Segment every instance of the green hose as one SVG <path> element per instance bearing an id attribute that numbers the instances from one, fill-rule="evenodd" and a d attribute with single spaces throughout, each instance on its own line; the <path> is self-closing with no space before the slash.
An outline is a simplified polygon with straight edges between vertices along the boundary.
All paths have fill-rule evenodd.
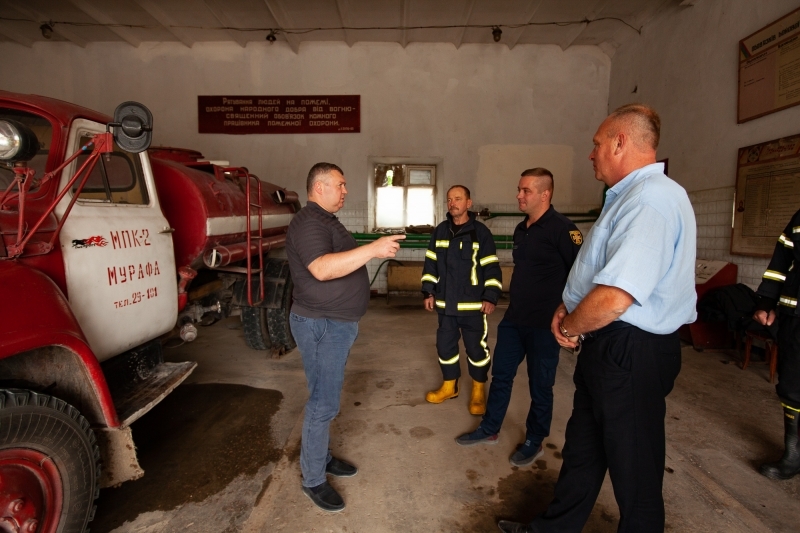
<path id="1" fill-rule="evenodd" d="M 379 266 L 374 275 L 369 285 L 371 287 L 376 279 L 380 270 L 383 265 L 389 262 L 394 262 L 402 266 L 403 264 L 401 261 L 393 259 L 387 259 L 382 262 Z"/>

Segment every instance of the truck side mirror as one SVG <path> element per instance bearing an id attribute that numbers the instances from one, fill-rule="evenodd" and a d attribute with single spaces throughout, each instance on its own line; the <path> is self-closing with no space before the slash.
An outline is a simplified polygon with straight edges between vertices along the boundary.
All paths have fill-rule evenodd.
<path id="1" fill-rule="evenodd" d="M 0 123 L 0 160 L 5 161 L 28 161 L 36 155 L 39 149 L 39 142 L 34 132 L 28 127 L 22 123 L 14 120 L 2 120 Z"/>
<path id="2" fill-rule="evenodd" d="M 131 153 L 138 153 L 148 149 L 152 140 L 152 133 L 153 117 L 148 108 L 137 102 L 130 101 L 120 104 L 116 109 L 114 115 L 114 122 L 108 126 L 114 126 L 114 139 L 120 148 Z"/>

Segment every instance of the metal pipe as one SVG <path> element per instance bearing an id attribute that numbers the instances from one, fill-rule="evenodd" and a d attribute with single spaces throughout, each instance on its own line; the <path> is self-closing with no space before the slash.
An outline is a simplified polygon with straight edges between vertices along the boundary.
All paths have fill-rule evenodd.
<path id="1" fill-rule="evenodd" d="M 211 268 L 217 268 L 226 266 L 245 259 L 248 257 L 248 246 L 247 241 L 230 245 L 220 245 L 204 253 L 203 258 L 205 265 Z M 273 247 L 279 247 L 284 245 L 286 240 L 286 235 L 282 234 L 276 236 L 264 238 L 261 242 L 262 250 L 265 254 Z M 258 254 L 259 245 L 256 241 L 250 244 L 250 254 Z"/>

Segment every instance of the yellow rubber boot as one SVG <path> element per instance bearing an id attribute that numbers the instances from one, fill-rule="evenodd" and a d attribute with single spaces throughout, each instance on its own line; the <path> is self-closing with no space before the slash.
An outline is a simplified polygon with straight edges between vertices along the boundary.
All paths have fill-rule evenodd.
<path id="1" fill-rule="evenodd" d="M 471 397 L 469 404 L 469 412 L 473 415 L 483 415 L 486 410 L 485 383 L 481 382 L 473 381 Z"/>
<path id="2" fill-rule="evenodd" d="M 457 397 L 459 393 L 458 389 L 457 380 L 449 380 L 443 382 L 441 388 L 435 391 L 431 391 L 426 394 L 426 402 L 437 404 L 444 402 L 445 400 Z"/>

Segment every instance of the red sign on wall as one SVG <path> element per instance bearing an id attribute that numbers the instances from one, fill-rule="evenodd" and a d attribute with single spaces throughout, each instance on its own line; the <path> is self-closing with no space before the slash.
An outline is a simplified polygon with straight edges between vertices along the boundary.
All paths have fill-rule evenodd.
<path id="1" fill-rule="evenodd" d="M 339 133 L 360 132 L 360 95 L 337 95 L 333 96 L 198 96 L 198 133 L 249 134 L 300 133 Z"/>

